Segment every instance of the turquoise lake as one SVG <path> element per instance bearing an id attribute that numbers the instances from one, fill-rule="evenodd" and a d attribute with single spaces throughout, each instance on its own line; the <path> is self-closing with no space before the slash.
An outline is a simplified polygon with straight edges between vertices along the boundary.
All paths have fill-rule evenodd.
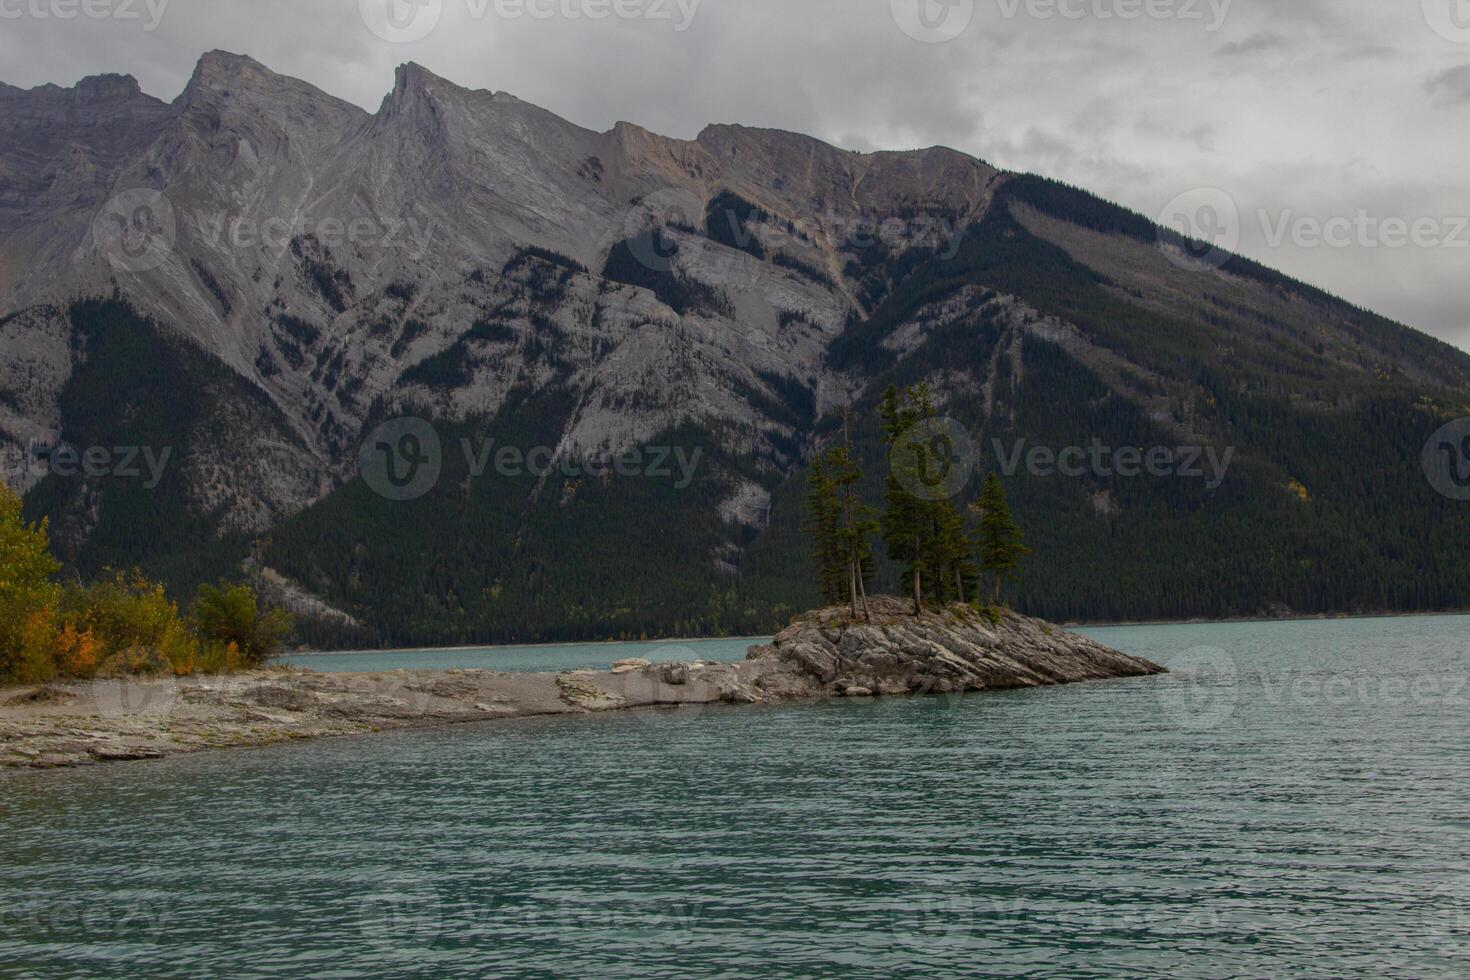
<path id="1" fill-rule="evenodd" d="M 326 672 L 369 672 L 396 669 L 477 669 L 514 672 L 560 670 L 581 667 L 608 668 L 619 659 L 642 657 L 658 662 L 703 659 L 710 662 L 743 660 L 751 644 L 769 642 L 769 637 L 683 641 L 671 640 L 650 642 L 566 644 L 397 651 L 388 653 L 369 651 L 284 656 L 280 662 Z"/>
<path id="2" fill-rule="evenodd" d="M 1090 629 L 1096 639 L 1178 668 L 1175 675 L 1034 691 L 770 707 L 682 709 L 484 724 L 21 775 L 0 781 L 0 975 L 31 976 L 1077 976 L 1467 976 L 1470 955 L 1470 618 L 1437 618 Z M 625 645 L 310 657 L 316 669 L 412 666 L 563 667 L 640 655 Z M 672 657 L 739 657 L 750 641 L 695 641 Z"/>

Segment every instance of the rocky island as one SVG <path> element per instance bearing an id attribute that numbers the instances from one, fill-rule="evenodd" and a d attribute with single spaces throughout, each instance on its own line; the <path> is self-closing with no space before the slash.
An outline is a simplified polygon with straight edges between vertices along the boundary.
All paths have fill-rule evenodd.
<path id="1" fill-rule="evenodd" d="M 0 689 L 0 769 L 70 767 L 106 761 L 145 759 L 209 749 L 523 717 L 699 705 L 777 703 L 816 699 L 991 691 L 1160 674 L 1164 668 L 1008 610 L 988 615 L 969 606 L 951 605 L 914 616 L 909 601 L 882 597 L 870 601 L 871 621 L 854 621 L 846 608 L 826 609 L 799 616 L 768 645 L 752 646 L 745 661 L 736 663 L 660 663 L 621 661 L 611 669 L 519 674 L 468 670 L 330 674 L 288 667 L 216 676 L 99 679 Z"/>

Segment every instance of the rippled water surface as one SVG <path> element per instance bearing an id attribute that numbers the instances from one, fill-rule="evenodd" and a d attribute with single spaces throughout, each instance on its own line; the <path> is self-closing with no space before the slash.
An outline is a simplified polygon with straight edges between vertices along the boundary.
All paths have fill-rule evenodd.
<path id="1" fill-rule="evenodd" d="M 20 975 L 583 976 L 687 975 L 1466 976 L 1470 953 L 1470 619 L 1440 618 L 1318 623 L 1126 628 L 1089 631 L 1107 643 L 1178 666 L 1173 677 L 953 698 L 627 713 L 402 733 L 19 776 L 0 784 L 0 972 Z"/>

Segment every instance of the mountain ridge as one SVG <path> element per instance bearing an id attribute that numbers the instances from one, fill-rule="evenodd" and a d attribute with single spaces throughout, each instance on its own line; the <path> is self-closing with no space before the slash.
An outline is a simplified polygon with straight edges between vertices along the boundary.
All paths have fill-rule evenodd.
<path id="1" fill-rule="evenodd" d="M 1445 504 L 1418 474 L 1418 449 L 1431 432 L 1470 402 L 1470 355 L 1237 256 L 1197 272 L 1178 257 L 1192 247 L 1148 219 L 1053 180 L 1002 171 L 946 147 L 854 153 L 793 132 L 711 123 L 693 140 L 669 139 L 627 122 L 596 133 L 506 93 L 463 88 L 409 62 L 374 113 L 272 71 L 249 57 L 210 52 L 200 62 L 183 93 L 163 104 L 125 76 L 89 76 L 71 89 L 0 89 L 0 441 L 14 455 L 33 443 L 111 444 L 128 436 L 88 405 L 101 322 L 137 346 L 107 347 L 109 364 L 162 356 L 178 373 L 167 378 L 139 374 L 140 389 L 196 391 L 201 422 L 170 415 L 141 426 L 191 460 L 157 519 L 204 530 L 194 559 L 142 542 L 102 544 L 97 529 L 111 501 L 128 495 L 105 481 L 64 479 L 29 465 L 20 480 L 35 513 L 50 516 L 70 560 L 171 567 L 180 586 L 248 559 L 393 635 L 425 641 L 539 635 L 559 615 L 584 631 L 665 630 L 682 606 L 705 611 L 687 629 L 761 631 L 780 611 L 810 605 L 793 508 L 806 459 L 832 434 L 829 410 L 850 403 L 871 409 L 885 384 L 929 380 L 944 411 L 975 434 L 1046 439 L 1056 447 L 1092 439 L 1186 439 L 1240 449 L 1242 488 L 1209 495 L 1157 481 L 1144 486 L 1093 474 L 1069 484 L 1018 476 L 1032 491 L 1031 518 L 1055 525 L 1042 533 L 1040 571 L 1017 598 L 1052 618 L 1169 617 L 1262 610 L 1275 602 L 1310 612 L 1449 603 L 1460 559 L 1447 560 L 1419 597 L 1391 580 L 1411 554 L 1409 520 L 1452 526 Z M 708 451 L 699 489 L 659 504 L 686 523 L 683 554 L 652 547 L 643 560 L 670 567 L 692 590 L 651 598 L 656 575 L 632 591 L 658 613 L 641 617 L 577 575 L 506 581 L 551 559 L 534 540 L 560 534 L 555 525 L 584 526 L 562 549 L 598 548 L 599 534 L 635 528 L 652 488 L 515 485 L 433 491 L 448 514 L 491 508 L 469 544 L 479 564 L 457 569 L 451 595 L 405 595 L 376 612 L 367 580 L 394 591 L 387 569 L 408 542 L 391 538 L 379 506 L 362 493 L 357 450 L 377 424 L 400 414 L 428 420 L 466 438 L 519 431 L 560 458 L 611 456 L 661 439 Z M 1290 526 L 1289 542 L 1259 542 L 1257 559 L 1281 566 L 1234 598 L 1197 579 L 1194 598 L 1113 594 L 1115 584 L 1079 581 L 1070 569 L 1087 549 L 1136 571 L 1139 584 L 1158 577 L 1115 540 L 1179 521 L 1223 584 L 1238 561 L 1205 540 L 1222 529 L 1268 518 Z M 1326 457 L 1360 453 L 1366 433 L 1383 429 L 1399 479 L 1370 498 L 1364 480 Z M 172 222 L 148 262 L 99 235 L 140 216 Z M 1314 589 L 1332 540 L 1368 572 L 1330 588 Z M 1377 519 L 1391 537 L 1362 548 L 1342 537 Z M 871 426 L 855 433 L 872 472 L 882 465 Z M 219 446 L 206 432 L 241 424 L 252 434 Z M 582 524 L 568 515 L 594 499 L 605 519 Z M 423 539 L 459 545 L 429 514 Z M 79 112 L 77 105 L 125 105 L 129 113 Z M 147 499 L 131 499 L 128 513 L 145 515 Z M 223 393 L 259 389 L 266 401 Z"/>

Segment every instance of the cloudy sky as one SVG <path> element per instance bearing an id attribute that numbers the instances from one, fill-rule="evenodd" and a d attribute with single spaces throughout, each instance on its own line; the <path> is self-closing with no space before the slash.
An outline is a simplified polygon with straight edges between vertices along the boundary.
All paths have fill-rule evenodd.
<path id="1" fill-rule="evenodd" d="M 174 99 L 203 50 L 238 51 L 372 110 L 391 86 L 393 66 L 411 59 L 462 85 L 508 91 L 597 130 L 623 118 L 670 135 L 690 138 L 711 121 L 800 130 L 856 150 L 949 145 L 1003 167 L 1060 177 L 1153 216 L 1202 215 L 1253 257 L 1470 350 L 1470 0 L 0 0 L 0 80 L 25 87 L 107 71 L 132 73 L 152 95 Z"/>

